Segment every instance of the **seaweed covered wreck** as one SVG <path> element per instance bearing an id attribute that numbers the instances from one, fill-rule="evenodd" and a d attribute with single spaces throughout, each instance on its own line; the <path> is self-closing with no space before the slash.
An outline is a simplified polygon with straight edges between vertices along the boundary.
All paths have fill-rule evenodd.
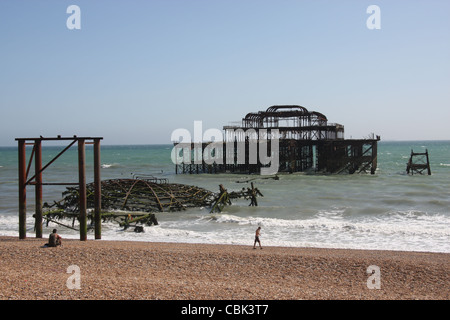
<path id="1" fill-rule="evenodd" d="M 197 207 L 211 207 L 210 212 L 221 212 L 226 205 L 231 205 L 231 199 L 244 198 L 250 200 L 250 206 L 258 206 L 256 197 L 264 195 L 251 183 L 251 188 L 247 187 L 241 190 L 228 192 L 224 185 L 219 185 L 219 192 L 215 193 L 206 189 L 197 186 L 173 183 L 163 179 L 147 176 L 139 176 L 132 179 L 113 179 L 101 181 L 101 218 L 103 222 L 108 221 L 116 222 L 125 229 L 133 227 L 136 232 L 143 232 L 142 226 L 159 225 L 154 213 L 180 211 Z M 75 222 L 79 221 L 80 204 L 79 187 L 68 187 L 62 194 L 63 198 L 52 204 L 45 203 L 43 217 L 47 223 L 52 222 L 76 230 Z M 95 206 L 94 183 L 86 184 L 87 196 L 87 208 L 91 211 L 86 215 L 93 227 L 95 218 L 92 210 Z M 72 226 L 59 222 L 64 219 L 72 221 Z"/>

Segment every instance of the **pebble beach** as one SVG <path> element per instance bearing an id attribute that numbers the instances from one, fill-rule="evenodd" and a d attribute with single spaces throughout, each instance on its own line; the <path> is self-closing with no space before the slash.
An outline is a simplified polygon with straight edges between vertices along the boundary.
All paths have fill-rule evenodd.
<path id="1" fill-rule="evenodd" d="M 9 300 L 206 300 L 295 300 L 299 299 L 368 300 L 390 299 L 401 300 L 448 300 L 450 296 L 450 253 L 441 253 L 307 248 L 289 247 L 266 247 L 254 249 L 250 246 L 118 241 L 92 240 L 84 241 L 64 239 L 62 248 L 43 248 L 46 239 L 28 238 L 20 241 L 17 237 L 0 237 L 0 300 Z M 370 266 L 379 268 L 378 278 L 367 272 Z"/>

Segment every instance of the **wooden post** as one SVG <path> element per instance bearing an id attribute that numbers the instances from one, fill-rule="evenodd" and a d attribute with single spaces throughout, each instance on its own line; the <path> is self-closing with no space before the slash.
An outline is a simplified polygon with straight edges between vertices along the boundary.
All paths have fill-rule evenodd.
<path id="1" fill-rule="evenodd" d="M 426 155 L 427 167 L 427 171 L 428 175 L 431 175 L 431 172 L 429 160 L 428 150 L 426 148 Z"/>
<path id="2" fill-rule="evenodd" d="M 26 239 L 26 149 L 25 140 L 18 140 L 18 152 L 19 162 L 18 166 L 19 176 L 19 239 Z"/>
<path id="3" fill-rule="evenodd" d="M 41 140 L 35 140 L 34 147 L 35 145 L 35 226 L 36 238 L 42 238 L 42 227 L 43 213 L 42 190 L 42 171 L 41 173 L 42 165 L 42 147 Z"/>
<path id="4" fill-rule="evenodd" d="M 372 143 L 372 160 L 371 173 L 372 175 L 375 174 L 377 167 L 377 142 L 373 142 L 375 143 Z"/>
<path id="5" fill-rule="evenodd" d="M 100 139 L 95 139 L 94 142 L 94 203 L 95 225 L 95 239 L 101 239 L 101 177 L 100 170 L 101 172 L 100 151 Z"/>
<path id="6" fill-rule="evenodd" d="M 87 241 L 87 211 L 86 187 L 85 166 L 85 139 L 78 139 L 78 158 L 79 180 L 79 207 L 80 213 L 79 211 L 80 231 L 80 241 Z"/>

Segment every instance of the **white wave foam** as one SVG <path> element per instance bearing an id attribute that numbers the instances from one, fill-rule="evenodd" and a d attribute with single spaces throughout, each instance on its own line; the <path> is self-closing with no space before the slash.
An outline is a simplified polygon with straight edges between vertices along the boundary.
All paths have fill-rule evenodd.
<path id="1" fill-rule="evenodd" d="M 209 220 L 218 223 L 224 223 L 242 225 L 250 225 L 248 226 L 258 225 L 270 227 L 291 227 L 300 226 L 300 220 L 292 220 L 272 218 L 256 217 L 241 217 L 233 215 L 227 214 L 219 214 L 217 215 L 205 216 L 200 219 Z"/>
<path id="2" fill-rule="evenodd" d="M 381 215 L 368 215 L 350 219 L 342 215 L 342 209 L 337 209 L 330 212 L 319 212 L 314 216 L 302 219 L 296 218 L 291 219 L 253 216 L 240 216 L 228 213 L 215 214 L 181 215 L 159 215 L 158 220 L 160 224 L 156 226 L 144 226 L 144 233 L 135 233 L 132 228 L 124 230 L 111 222 L 102 223 L 102 239 L 109 240 L 163 242 L 174 242 L 252 245 L 255 226 L 262 226 L 262 236 L 263 246 L 317 247 L 365 249 L 450 252 L 450 218 L 444 214 L 433 215 L 415 211 L 394 212 Z M 6 235 L 17 236 L 18 217 L 14 215 L 0 215 L 0 235 Z M 59 227 L 65 238 L 77 238 L 79 234 L 75 231 Z M 31 216 L 27 218 L 28 232 L 33 233 L 34 220 Z M 88 237 L 93 237 L 93 233 L 88 233 Z M 50 223 L 49 229 L 55 227 Z"/>
<path id="3" fill-rule="evenodd" d="M 102 164 L 101 167 L 104 168 L 111 168 L 118 167 L 121 165 L 117 163 L 113 163 L 111 164 Z"/>
<path id="4" fill-rule="evenodd" d="M 400 212 L 381 218 L 366 217 L 352 220 L 342 219 L 337 212 L 329 216 L 319 215 L 315 217 L 307 219 L 295 219 L 291 220 L 287 219 L 256 217 L 242 217 L 226 214 L 222 214 L 200 218 L 203 220 L 208 220 L 215 223 L 234 224 L 245 226 L 255 226 L 259 225 L 268 228 L 281 228 L 286 232 L 302 229 L 314 230 L 320 232 L 350 232 L 362 234 L 397 235 L 419 236 L 450 237 L 450 219 L 443 215 L 434 215 L 420 214 L 408 211 L 409 212 Z"/>

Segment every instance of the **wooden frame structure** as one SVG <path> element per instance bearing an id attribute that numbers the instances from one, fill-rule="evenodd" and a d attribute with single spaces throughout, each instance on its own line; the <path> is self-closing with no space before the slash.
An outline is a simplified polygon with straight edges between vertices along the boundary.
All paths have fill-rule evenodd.
<path id="1" fill-rule="evenodd" d="M 94 194 L 95 200 L 95 239 L 101 239 L 101 195 L 100 166 L 100 141 L 103 137 L 66 137 L 46 138 L 42 137 L 36 138 L 15 138 L 18 142 L 19 178 L 19 239 L 26 239 L 26 189 L 28 185 L 35 185 L 35 222 L 36 238 L 42 238 L 43 203 L 42 200 L 42 187 L 45 185 L 78 185 L 80 194 L 79 203 L 80 241 L 87 241 L 86 187 L 85 164 L 85 144 L 93 144 L 94 148 L 94 178 L 95 190 Z M 43 183 L 43 171 L 48 167 L 75 143 L 78 145 L 78 172 L 79 180 L 75 183 Z M 65 148 L 48 163 L 42 167 L 42 141 L 71 141 L 69 145 Z M 27 166 L 26 155 L 26 146 L 33 145 L 32 152 Z M 35 166 L 35 175 L 28 179 L 28 177 L 33 158 Z"/>

